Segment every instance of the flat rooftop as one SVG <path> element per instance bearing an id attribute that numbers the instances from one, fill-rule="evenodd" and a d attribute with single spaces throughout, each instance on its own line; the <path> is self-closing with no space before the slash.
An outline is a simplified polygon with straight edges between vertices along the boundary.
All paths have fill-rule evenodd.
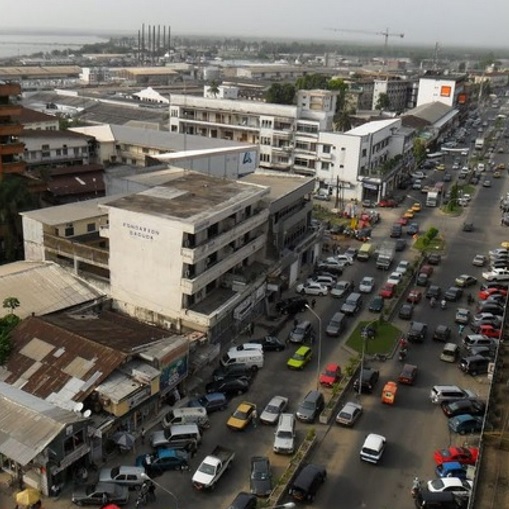
<path id="1" fill-rule="evenodd" d="M 399 119 L 384 119 L 386 120 L 375 121 L 371 121 L 367 123 L 355 128 L 345 132 L 344 134 L 351 135 L 361 136 L 373 133 L 398 122 Z"/>
<path id="2" fill-rule="evenodd" d="M 166 182 L 142 192 L 112 201 L 106 206 L 114 208 L 171 219 L 183 220 L 195 223 L 238 203 L 267 191 L 254 186 L 247 185 L 236 181 L 207 176 L 200 173 L 188 171 L 176 171 L 169 174 Z"/>
<path id="3" fill-rule="evenodd" d="M 261 171 L 257 171 L 242 178 L 240 181 L 270 188 L 269 199 L 274 200 L 278 199 L 306 185 L 314 186 L 314 178 L 306 177 L 298 175 L 290 175 L 282 174 L 279 172 Z"/>

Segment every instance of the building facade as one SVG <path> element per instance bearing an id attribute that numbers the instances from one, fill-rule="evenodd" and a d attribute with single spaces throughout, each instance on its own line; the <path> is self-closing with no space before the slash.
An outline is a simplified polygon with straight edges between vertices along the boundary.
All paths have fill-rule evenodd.
<path id="1" fill-rule="evenodd" d="M 456 107 L 467 103 L 466 86 L 466 75 L 455 76 L 451 75 L 437 75 L 431 74 L 431 75 L 420 78 L 417 99 L 417 106 L 438 101 L 452 107 Z"/>

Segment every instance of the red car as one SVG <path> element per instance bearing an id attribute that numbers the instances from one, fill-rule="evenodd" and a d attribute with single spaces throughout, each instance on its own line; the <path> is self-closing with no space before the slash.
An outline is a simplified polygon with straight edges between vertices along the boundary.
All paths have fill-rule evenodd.
<path id="1" fill-rule="evenodd" d="M 397 203 L 394 199 L 382 199 L 378 204 L 379 207 L 390 208 L 398 207 L 397 206 L 398 204 Z"/>
<path id="2" fill-rule="evenodd" d="M 396 223 L 401 225 L 402 226 L 406 226 L 408 223 L 408 218 L 402 217 L 396 221 Z"/>
<path id="3" fill-rule="evenodd" d="M 478 294 L 478 296 L 480 300 L 485 300 L 489 297 L 493 295 L 498 295 L 507 296 L 507 290 L 503 289 L 493 288 L 488 288 L 484 290 L 481 290 Z"/>
<path id="4" fill-rule="evenodd" d="M 491 338 L 499 339 L 501 334 L 501 329 L 497 329 L 492 325 L 486 324 L 482 324 L 479 328 L 478 334 L 481 334 Z"/>
<path id="5" fill-rule="evenodd" d="M 422 298 L 422 292 L 414 287 L 409 293 L 407 297 L 407 302 L 411 303 L 416 304 L 420 302 Z"/>
<path id="6" fill-rule="evenodd" d="M 319 380 L 320 384 L 327 387 L 331 387 L 340 380 L 341 376 L 341 369 L 339 365 L 334 363 L 331 363 L 326 366 L 325 371 L 320 374 Z"/>
<path id="7" fill-rule="evenodd" d="M 450 447 L 447 449 L 442 449 L 434 451 L 434 460 L 437 465 L 448 462 L 458 462 L 463 465 L 475 465 L 479 453 L 479 449 L 475 447 Z"/>
<path id="8" fill-rule="evenodd" d="M 417 366 L 409 364 L 405 364 L 398 378 L 398 382 L 404 384 L 409 385 L 413 385 L 415 381 L 417 374 L 418 369 Z"/>
<path id="9" fill-rule="evenodd" d="M 395 287 L 396 285 L 388 283 L 385 283 L 382 287 L 379 292 L 379 296 L 388 299 L 393 297 L 395 292 Z"/>
<path id="10" fill-rule="evenodd" d="M 429 275 L 427 276 L 431 276 L 432 275 L 434 270 L 432 266 L 430 265 L 424 265 L 420 268 L 419 273 L 423 273 Z"/>

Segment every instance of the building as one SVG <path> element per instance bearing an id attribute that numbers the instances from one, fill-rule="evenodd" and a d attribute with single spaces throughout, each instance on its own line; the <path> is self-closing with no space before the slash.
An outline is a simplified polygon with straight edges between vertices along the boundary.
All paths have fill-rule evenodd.
<path id="1" fill-rule="evenodd" d="M 57 116 L 47 114 L 31 109 L 24 107 L 22 107 L 21 113 L 19 119 L 25 130 L 47 130 L 54 131 L 59 130 L 59 120 Z"/>
<path id="2" fill-rule="evenodd" d="M 420 78 L 417 99 L 417 107 L 428 103 L 441 102 L 451 107 L 457 107 L 467 103 L 466 83 L 467 75 L 442 75 L 430 72 L 424 77 Z"/>
<path id="3" fill-rule="evenodd" d="M 23 90 L 35 90 L 61 88 L 59 87 L 67 88 L 79 85 L 79 79 L 81 68 L 73 65 L 49 66 L 41 65 L 43 66 L 28 66 L 6 67 L 0 67 L 0 80 L 13 81 L 18 82 Z"/>
<path id="4" fill-rule="evenodd" d="M 255 80 L 278 81 L 288 80 L 293 81 L 307 74 L 316 72 L 316 68 L 307 68 L 300 65 L 285 65 L 276 64 L 272 65 L 253 65 L 236 67 L 235 77 Z"/>
<path id="5" fill-rule="evenodd" d="M 0 81 L 0 181 L 4 175 L 11 174 L 21 174 L 25 171 L 26 165 L 23 159 L 24 143 L 19 137 L 24 127 L 19 120 L 22 110 L 21 106 L 13 103 L 13 99 L 21 94 L 21 88 L 19 84 L 15 83 L 6 83 Z"/>
<path id="6" fill-rule="evenodd" d="M 411 164 L 413 129 L 403 129 L 401 119 L 397 118 L 369 122 L 344 133 L 321 132 L 319 136 L 319 150 L 318 155 L 320 167 L 317 171 L 316 176 L 322 187 L 339 188 L 342 207 L 352 200 L 362 200 L 366 199 L 378 201 L 396 188 L 399 181 Z"/>
<path id="7" fill-rule="evenodd" d="M 311 175 L 315 174 L 316 147 L 319 132 L 331 130 L 336 104 L 336 92 L 320 90 L 303 90 L 298 92 L 297 106 L 271 104 L 249 101 L 193 97 L 182 95 L 172 95 L 170 107 L 170 131 L 175 132 L 236 141 L 260 145 L 260 167 L 285 171 L 293 170 L 297 173 Z"/>
<path id="8" fill-rule="evenodd" d="M 20 134 L 20 139 L 24 144 L 24 155 L 28 170 L 33 170 L 42 167 L 55 167 L 65 165 L 86 165 L 94 161 L 95 151 L 93 139 L 88 136 L 70 131 L 34 130 L 25 130 Z"/>
<path id="9" fill-rule="evenodd" d="M 167 85 L 173 82 L 179 76 L 179 72 L 169 67 L 142 67 L 112 68 L 111 71 L 111 79 L 123 81 L 134 84 L 146 86 Z"/>
<path id="10" fill-rule="evenodd" d="M 377 109 L 378 104 L 381 94 L 387 94 L 389 101 L 389 107 L 384 109 L 391 111 L 400 112 L 405 110 L 408 108 L 411 96 L 412 84 L 410 81 L 393 79 L 386 78 L 388 79 L 374 79 L 374 85 L 371 109 Z"/>

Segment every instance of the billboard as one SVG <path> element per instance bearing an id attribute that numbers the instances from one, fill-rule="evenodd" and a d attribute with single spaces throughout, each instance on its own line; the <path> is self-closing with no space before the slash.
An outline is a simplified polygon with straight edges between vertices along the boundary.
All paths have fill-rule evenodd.
<path id="1" fill-rule="evenodd" d="M 443 97 L 450 97 L 452 92 L 452 87 L 443 85 L 440 89 L 440 96 Z"/>

